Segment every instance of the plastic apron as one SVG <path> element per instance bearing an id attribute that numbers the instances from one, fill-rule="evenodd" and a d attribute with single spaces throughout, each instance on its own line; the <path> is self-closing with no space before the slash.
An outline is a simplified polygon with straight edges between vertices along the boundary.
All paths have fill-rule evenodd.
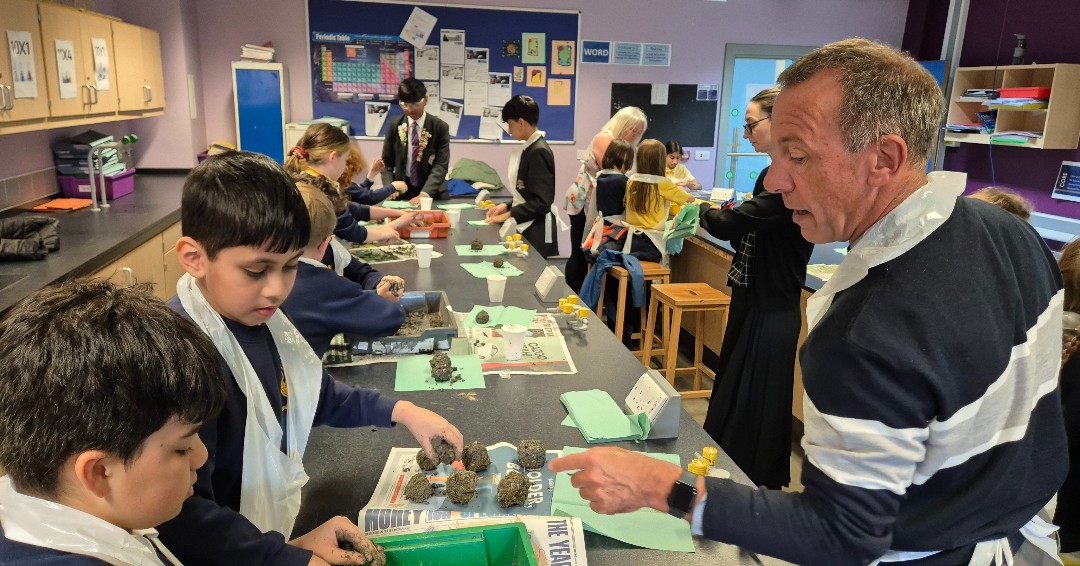
<path id="1" fill-rule="evenodd" d="M 870 269 L 900 256 L 925 239 L 948 219 L 965 187 L 966 174 L 951 172 L 933 172 L 928 175 L 929 181 L 874 225 L 850 248 L 846 257 L 829 280 L 808 300 L 806 309 L 808 328 L 811 333 L 825 314 L 836 294 L 854 285 L 864 278 Z M 979 542 L 968 566 L 1012 565 L 1014 561 L 1007 537 Z M 1052 535 L 1057 528 L 1036 514 L 1020 531 L 1026 539 L 1057 560 L 1057 544 Z M 872 564 L 902 562 L 924 558 L 935 554 L 939 551 L 889 551 Z M 1057 502 L 1055 497 L 1046 507 L 1050 508 Z"/>
<path id="2" fill-rule="evenodd" d="M 130 532 L 95 516 L 57 503 L 21 494 L 14 489 L 10 477 L 5 476 L 0 479 L 0 521 L 7 539 L 35 546 L 96 558 L 117 566 L 162 566 L 158 551 L 173 565 L 181 564 L 164 546 L 157 538 L 157 531 L 153 529 L 143 529 Z"/>
<path id="3" fill-rule="evenodd" d="M 241 485 L 240 512 L 262 531 L 275 531 L 289 537 L 301 504 L 301 489 L 308 480 L 302 461 L 317 405 L 323 370 L 320 360 L 285 315 L 278 311 L 266 323 L 271 332 L 282 363 L 288 394 L 286 453 L 281 452 L 283 431 L 264 392 L 263 387 L 241 347 L 218 314 L 209 306 L 192 277 L 186 274 L 177 283 L 177 292 L 182 306 L 200 328 L 207 333 L 226 362 L 246 399 L 247 409 Z"/>
<path id="4" fill-rule="evenodd" d="M 522 146 L 511 154 L 508 170 L 508 178 L 510 182 L 508 188 L 512 197 L 511 207 L 525 203 L 525 198 L 518 192 L 517 181 L 521 156 L 526 149 L 545 135 L 545 131 L 537 130 L 528 138 Z M 560 231 L 565 231 L 570 228 L 561 218 L 557 207 L 553 202 L 548 213 L 544 216 L 545 228 L 545 243 L 552 243 L 551 227 L 553 221 L 558 224 Z M 517 232 L 523 232 L 536 222 L 532 220 L 521 223 L 512 222 L 512 217 L 505 222 L 513 228 L 503 228 L 507 230 L 516 229 Z M 501 229 L 500 236 L 505 237 L 505 235 Z"/>
<path id="5" fill-rule="evenodd" d="M 655 227 L 644 229 L 631 225 L 624 220 L 620 223 L 629 230 L 623 248 L 623 253 L 631 253 L 633 237 L 640 234 L 646 236 L 653 244 L 661 254 L 661 264 L 665 267 L 669 265 L 670 255 L 667 250 L 665 234 L 667 219 L 663 218 Z M 628 178 L 628 183 L 634 181 L 644 183 L 659 184 L 668 180 L 664 176 L 635 173 Z M 668 206 L 665 201 L 664 207 L 666 211 Z"/>
<path id="6" fill-rule="evenodd" d="M 339 275 L 344 276 L 344 270 L 351 262 L 353 257 L 344 243 L 337 236 L 333 236 L 330 241 L 330 246 L 334 260 L 334 271 Z"/>

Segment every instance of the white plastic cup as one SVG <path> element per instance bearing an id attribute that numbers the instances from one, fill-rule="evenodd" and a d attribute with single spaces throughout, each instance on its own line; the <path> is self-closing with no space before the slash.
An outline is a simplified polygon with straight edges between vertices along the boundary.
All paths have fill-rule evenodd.
<path id="1" fill-rule="evenodd" d="M 510 324 L 501 327 L 501 332 L 505 338 L 506 349 L 505 357 L 507 361 L 516 361 L 521 359 L 524 339 L 527 329 L 525 326 L 517 324 Z"/>
<path id="2" fill-rule="evenodd" d="M 501 303 L 503 300 L 507 277 L 503 275 L 496 274 L 492 274 L 485 277 L 487 278 L 489 301 L 496 303 Z"/>
<path id="3" fill-rule="evenodd" d="M 425 211 L 430 211 L 432 207 L 432 203 L 433 199 L 429 197 L 421 197 L 419 200 L 420 206 L 420 210 Z"/>
<path id="4" fill-rule="evenodd" d="M 450 209 L 445 212 L 449 220 L 450 228 L 452 229 L 456 228 L 460 219 L 461 215 L 461 209 Z"/>
<path id="5" fill-rule="evenodd" d="M 419 268 L 425 269 L 430 267 L 434 245 L 430 244 L 416 244 L 416 250 Z"/>

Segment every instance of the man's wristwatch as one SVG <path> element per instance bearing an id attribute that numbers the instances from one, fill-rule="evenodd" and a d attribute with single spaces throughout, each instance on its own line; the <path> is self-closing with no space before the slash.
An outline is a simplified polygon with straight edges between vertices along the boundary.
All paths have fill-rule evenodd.
<path id="1" fill-rule="evenodd" d="M 673 485 L 667 500 L 669 514 L 678 518 L 683 518 L 692 511 L 697 495 L 697 486 L 698 476 L 687 471 L 683 471 L 682 476 Z"/>

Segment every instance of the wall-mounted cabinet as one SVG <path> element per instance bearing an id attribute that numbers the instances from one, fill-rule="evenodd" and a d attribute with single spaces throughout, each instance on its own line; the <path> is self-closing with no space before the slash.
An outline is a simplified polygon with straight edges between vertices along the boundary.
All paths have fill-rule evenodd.
<path id="1" fill-rule="evenodd" d="M 61 127 L 84 125 L 139 117 L 161 115 L 164 109 L 164 87 L 161 67 L 160 40 L 156 31 L 124 23 L 113 18 L 48 2 L 37 3 L 24 0 L 0 0 L 0 14 L 4 15 L 0 33 L 6 32 L 8 47 L 0 56 L 0 134 L 15 133 Z M 32 71 L 34 79 L 31 83 L 24 79 Z M 21 43 L 14 47 L 11 41 L 23 41 L 28 45 Z"/>
<path id="2" fill-rule="evenodd" d="M 1042 65 L 993 66 L 958 68 L 954 80 L 954 98 L 949 103 L 948 124 L 979 124 L 977 113 L 988 109 L 982 101 L 966 99 L 962 95 L 969 89 L 986 89 L 1043 87 L 1051 89 L 1049 102 L 1046 109 L 1015 109 L 998 107 L 995 131 L 998 135 L 1004 132 L 1042 132 L 1042 137 L 1028 140 L 1021 144 L 1011 141 L 1006 145 L 1044 149 L 1076 149 L 1080 144 L 1080 64 L 1046 64 Z M 986 144 L 1004 143 L 991 134 L 946 132 L 944 141 Z"/>

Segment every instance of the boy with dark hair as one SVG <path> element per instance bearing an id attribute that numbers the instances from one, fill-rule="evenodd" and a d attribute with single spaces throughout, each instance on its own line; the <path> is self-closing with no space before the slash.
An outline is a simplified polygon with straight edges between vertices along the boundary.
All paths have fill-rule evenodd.
<path id="1" fill-rule="evenodd" d="M 206 449 L 197 433 L 203 422 L 216 417 L 227 395 L 212 342 L 141 286 L 121 288 L 102 280 L 78 280 L 36 292 L 16 305 L 0 323 L 0 459 L 0 466 L 7 475 L 0 479 L 0 564 L 179 564 L 156 538 L 155 526 L 175 516 L 192 491 L 196 471 L 207 459 Z"/>
<path id="2" fill-rule="evenodd" d="M 516 228 L 542 257 L 546 258 L 558 253 L 558 240 L 557 236 L 558 212 L 553 206 L 555 191 L 555 171 L 553 154 L 544 137 L 544 132 L 538 129 L 539 108 L 534 99 L 525 95 L 516 95 L 503 106 L 502 119 L 507 125 L 508 132 L 516 140 L 525 142 L 520 150 L 514 152 L 511 157 L 510 178 L 513 182 L 510 188 L 513 200 L 510 205 L 503 203 L 489 210 L 486 219 L 488 223 L 502 223 L 512 218 L 516 223 Z"/>
<path id="3" fill-rule="evenodd" d="M 431 438 L 440 435 L 461 451 L 462 434 L 441 416 L 406 401 L 393 401 L 374 390 L 351 388 L 332 379 L 290 321 L 277 311 L 294 284 L 298 260 L 310 237 L 310 224 L 304 204 L 287 172 L 267 157 L 248 152 L 233 152 L 215 156 L 196 167 L 185 182 L 181 205 L 183 235 L 176 245 L 178 260 L 187 273 L 177 282 L 177 295 L 167 304 L 186 316 L 211 337 L 225 366 L 228 397 L 219 417 L 206 423 L 200 434 L 210 453 L 207 465 L 200 471 L 194 496 L 188 499 L 177 518 L 161 526 L 162 537 L 186 564 L 303 564 L 382 563 L 381 553 L 350 520 L 337 516 L 308 534 L 286 543 L 300 507 L 300 492 L 307 479 L 302 460 L 311 426 L 351 427 L 405 425 L 432 457 Z M 359 551 L 342 551 L 337 544 L 343 540 Z"/>
<path id="4" fill-rule="evenodd" d="M 449 128 L 446 122 L 434 116 L 428 115 L 425 110 L 428 99 L 425 84 L 411 76 L 400 83 L 398 91 L 399 105 L 405 113 L 390 120 L 383 146 L 382 157 L 385 167 L 382 172 L 383 185 L 393 185 L 400 192 L 391 198 L 410 199 L 415 204 L 420 196 L 431 196 L 439 192 L 449 168 Z"/>

